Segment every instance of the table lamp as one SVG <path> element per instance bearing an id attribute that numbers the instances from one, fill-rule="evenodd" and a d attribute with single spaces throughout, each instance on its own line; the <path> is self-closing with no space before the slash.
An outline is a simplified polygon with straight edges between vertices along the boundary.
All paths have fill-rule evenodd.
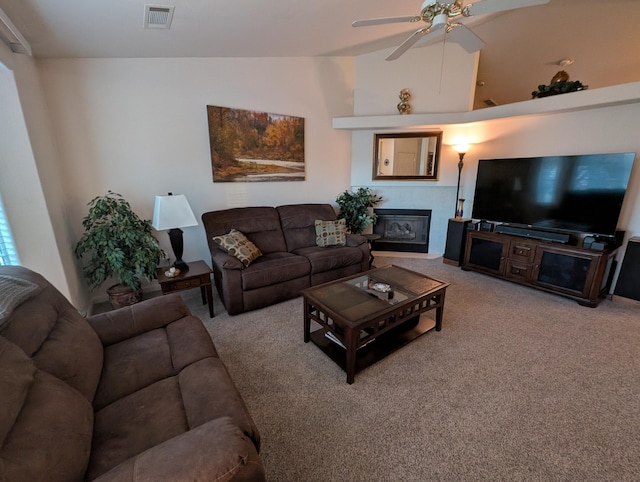
<path id="1" fill-rule="evenodd" d="M 179 228 L 199 225 L 185 196 L 181 194 L 175 196 L 170 193 L 165 196 L 156 195 L 152 226 L 157 230 L 169 230 L 168 234 L 170 239 L 172 249 L 176 258 L 173 267 L 184 271 L 188 270 L 188 265 L 182 260 L 183 248 L 183 231 Z"/>

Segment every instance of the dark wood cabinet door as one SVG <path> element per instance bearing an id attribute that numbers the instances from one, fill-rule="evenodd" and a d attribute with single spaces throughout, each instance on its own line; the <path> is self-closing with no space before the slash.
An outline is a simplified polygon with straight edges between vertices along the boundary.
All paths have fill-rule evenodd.
<path id="1" fill-rule="evenodd" d="M 538 246 L 536 253 L 533 277 L 536 284 L 577 296 L 590 298 L 590 290 L 596 274 L 600 255 L 558 248 Z"/>
<path id="2" fill-rule="evenodd" d="M 468 232 L 467 244 L 465 252 L 465 261 L 463 267 L 492 274 L 501 275 L 504 269 L 504 262 L 509 243 L 507 239 L 503 239 L 491 233 L 473 232 Z"/>

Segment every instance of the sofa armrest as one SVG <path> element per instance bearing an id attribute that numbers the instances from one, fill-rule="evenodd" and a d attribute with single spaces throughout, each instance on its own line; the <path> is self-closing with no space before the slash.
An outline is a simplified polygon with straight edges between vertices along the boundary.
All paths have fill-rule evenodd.
<path id="1" fill-rule="evenodd" d="M 349 234 L 351 233 L 347 234 L 346 242 L 346 246 L 353 247 L 361 245 L 367 242 L 367 239 L 363 236 L 359 234 Z"/>
<path id="2" fill-rule="evenodd" d="M 168 295 L 143 301 L 139 303 L 112 311 L 88 317 L 87 320 L 96 332 L 104 345 L 109 345 L 164 326 L 172 322 L 191 315 L 190 311 L 178 293 Z"/>
<path id="3" fill-rule="evenodd" d="M 130 482 L 144 480 L 159 482 L 171 482 L 180 480 L 199 481 L 265 481 L 265 472 L 255 447 L 249 438 L 226 416 L 208 422 L 162 443 L 120 464 L 94 480 L 98 482 Z"/>
<path id="4" fill-rule="evenodd" d="M 215 250 L 212 254 L 212 262 L 214 263 L 222 269 L 231 269 L 240 270 L 244 268 L 244 266 L 240 260 L 233 256 L 221 250 Z"/>

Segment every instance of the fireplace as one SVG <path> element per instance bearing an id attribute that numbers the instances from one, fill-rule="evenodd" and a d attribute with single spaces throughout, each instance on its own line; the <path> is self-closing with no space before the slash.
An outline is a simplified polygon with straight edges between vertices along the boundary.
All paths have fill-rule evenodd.
<path id="1" fill-rule="evenodd" d="M 381 236 L 378 240 L 373 241 L 372 248 L 379 251 L 391 251 L 408 252 L 427 253 L 428 251 L 431 210 L 407 209 L 374 209 L 377 219 L 372 232 Z"/>

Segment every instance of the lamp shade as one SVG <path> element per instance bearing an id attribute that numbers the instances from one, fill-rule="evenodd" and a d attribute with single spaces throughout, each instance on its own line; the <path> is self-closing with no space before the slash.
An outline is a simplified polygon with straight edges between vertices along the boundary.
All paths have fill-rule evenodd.
<path id="1" fill-rule="evenodd" d="M 156 196 L 154 210 L 152 225 L 157 231 L 177 228 L 193 226 L 198 225 L 197 221 L 185 196 L 181 194 L 175 195 L 169 195 L 163 196 Z"/>
<path id="2" fill-rule="evenodd" d="M 467 153 L 470 147 L 471 146 L 467 143 L 457 143 L 459 144 L 452 145 L 452 148 L 459 153 Z"/>

